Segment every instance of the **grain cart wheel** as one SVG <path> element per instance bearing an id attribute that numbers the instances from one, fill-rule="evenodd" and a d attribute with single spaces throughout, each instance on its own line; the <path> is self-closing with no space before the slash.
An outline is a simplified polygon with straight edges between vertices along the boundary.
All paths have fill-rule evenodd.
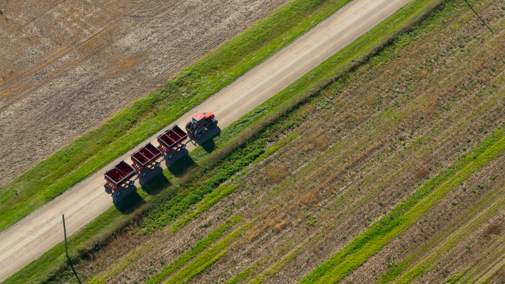
<path id="1" fill-rule="evenodd" d="M 211 128 L 215 128 L 217 126 L 218 122 L 218 120 L 213 120 L 211 124 Z"/>
<path id="2" fill-rule="evenodd" d="M 197 138 L 201 138 L 203 135 L 205 131 L 205 128 L 201 127 L 203 128 L 198 129 L 196 132 L 195 137 Z"/>

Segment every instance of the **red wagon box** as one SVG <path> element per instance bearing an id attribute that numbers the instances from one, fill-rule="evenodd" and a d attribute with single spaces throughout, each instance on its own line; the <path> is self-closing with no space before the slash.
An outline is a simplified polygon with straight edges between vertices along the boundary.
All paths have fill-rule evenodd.
<path id="1" fill-rule="evenodd" d="M 124 184 L 132 178 L 136 174 L 135 169 L 126 162 L 122 161 L 112 169 L 108 171 L 104 174 L 106 182 L 105 187 L 111 188 L 113 192 L 117 192 L 115 190 Z M 116 194 L 117 197 L 120 193 L 119 191 Z"/>
<path id="2" fill-rule="evenodd" d="M 188 138 L 187 134 L 179 127 L 176 125 L 166 131 L 159 136 L 158 137 L 158 141 L 160 145 L 159 149 L 168 155 L 169 160 L 172 156 L 172 154 L 168 154 L 172 149 L 179 147 L 182 149 L 185 149 L 186 144 L 181 143 Z"/>
<path id="3" fill-rule="evenodd" d="M 133 162 L 133 166 L 139 173 L 157 160 L 162 154 L 162 152 L 150 143 L 145 146 L 130 156 Z M 145 173 L 142 173 L 142 176 L 145 176 Z"/>

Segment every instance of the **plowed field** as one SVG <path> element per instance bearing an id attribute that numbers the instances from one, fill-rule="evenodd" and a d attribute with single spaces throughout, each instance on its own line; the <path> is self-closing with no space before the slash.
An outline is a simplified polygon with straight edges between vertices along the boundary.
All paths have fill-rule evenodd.
<path id="1" fill-rule="evenodd" d="M 0 6 L 0 161 L 1 168 L 0 185 L 4 184 L 77 137 L 100 125 L 105 120 L 128 104 L 164 82 L 173 74 L 247 28 L 290 0 L 191 0 L 187 1 L 137 0 L 88 1 L 64 0 L 30 1 L 1 1 Z"/>

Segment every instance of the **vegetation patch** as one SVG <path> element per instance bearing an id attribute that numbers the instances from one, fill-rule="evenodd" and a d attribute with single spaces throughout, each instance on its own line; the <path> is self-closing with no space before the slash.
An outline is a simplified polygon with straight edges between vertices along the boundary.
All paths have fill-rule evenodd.
<path id="1" fill-rule="evenodd" d="M 492 136 L 484 141 L 483 145 L 472 152 L 472 156 L 463 159 L 451 169 L 444 171 L 421 188 L 412 196 L 397 206 L 388 216 L 381 219 L 368 231 L 357 238 L 343 250 L 333 256 L 327 261 L 322 264 L 309 275 L 300 282 L 305 283 L 334 283 L 340 280 L 353 270 L 359 266 L 396 236 L 416 220 L 447 193 L 466 179 L 475 171 L 483 167 L 492 159 L 502 154 L 505 149 L 505 137 L 502 129 L 498 129 Z"/>

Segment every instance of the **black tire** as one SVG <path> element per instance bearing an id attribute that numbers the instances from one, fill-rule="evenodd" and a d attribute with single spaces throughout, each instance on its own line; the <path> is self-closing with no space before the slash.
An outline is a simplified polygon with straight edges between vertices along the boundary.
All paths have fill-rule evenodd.
<path id="1" fill-rule="evenodd" d="M 217 126 L 218 122 L 218 120 L 213 120 L 211 123 L 211 128 L 215 128 Z"/>
<path id="2" fill-rule="evenodd" d="M 196 131 L 195 136 L 196 138 L 200 138 L 203 137 L 205 130 L 205 128 L 201 127 L 203 128 L 200 128 Z"/>
<path id="3" fill-rule="evenodd" d="M 192 122 L 190 121 L 188 121 L 186 125 L 186 127 L 185 127 L 187 132 L 191 132 L 192 126 Z"/>

